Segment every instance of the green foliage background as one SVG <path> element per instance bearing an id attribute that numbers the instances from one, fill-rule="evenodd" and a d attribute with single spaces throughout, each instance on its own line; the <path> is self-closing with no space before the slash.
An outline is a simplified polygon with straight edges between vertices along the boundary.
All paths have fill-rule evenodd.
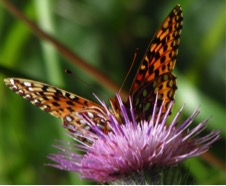
<path id="1" fill-rule="evenodd" d="M 196 120 L 196 124 L 212 115 L 206 131 L 213 129 L 222 129 L 221 140 L 214 144 L 210 151 L 221 164 L 225 164 L 225 139 L 226 135 L 225 100 L 225 88 L 226 80 L 225 76 L 226 26 L 226 10 L 225 1 L 219 0 L 212 1 L 202 0 L 191 0 L 187 1 L 171 0 L 86 0 L 44 0 L 20 1 L 12 0 L 12 3 L 31 19 L 89 63 L 101 71 L 118 84 L 121 84 L 131 64 L 135 49 L 140 48 L 137 59 L 137 67 L 145 50 L 153 35 L 163 20 L 175 5 L 180 3 L 182 7 L 184 16 L 184 24 L 178 58 L 174 73 L 178 80 L 178 89 L 176 93 L 176 104 L 173 110 L 173 116 L 182 104 L 186 103 L 183 117 L 189 116 L 195 108 L 201 105 L 201 113 Z M 51 145 L 55 143 L 55 139 L 69 140 L 60 124 L 61 122 L 48 114 L 39 110 L 7 88 L 2 81 L 7 77 L 19 77 L 42 81 L 65 89 L 87 98 L 94 100 L 92 94 L 93 90 L 76 79 L 64 73 L 65 68 L 69 69 L 82 79 L 95 87 L 106 96 L 98 95 L 103 99 L 115 95 L 91 76 L 67 60 L 50 45 L 32 34 L 25 24 L 16 18 L 0 3 L 0 184 L 85 184 L 90 182 L 82 182 L 75 173 L 70 173 L 43 165 L 50 162 L 47 157 L 48 154 L 56 151 Z M 199 157 L 184 162 L 189 165 L 190 173 L 198 184 L 226 184 L 226 176 L 224 171 L 211 160 L 206 161 Z M 134 68 L 125 86 L 128 89 L 136 70 Z"/>

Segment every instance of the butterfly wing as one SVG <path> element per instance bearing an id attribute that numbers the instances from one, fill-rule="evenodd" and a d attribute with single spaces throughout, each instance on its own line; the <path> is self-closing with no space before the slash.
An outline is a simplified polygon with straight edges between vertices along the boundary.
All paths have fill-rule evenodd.
<path id="1" fill-rule="evenodd" d="M 154 104 L 155 95 L 158 91 L 158 104 L 160 105 L 165 99 L 163 113 L 167 110 L 169 102 L 174 99 L 174 95 L 176 88 L 176 77 L 171 73 L 175 64 L 178 50 L 179 40 L 182 27 L 182 19 L 183 21 L 182 11 L 179 5 L 173 9 L 169 15 L 164 21 L 149 46 L 146 52 L 130 90 L 130 94 L 132 98 L 132 103 L 137 117 L 144 119 L 148 119 L 151 115 Z M 30 80 L 17 78 L 9 78 L 5 80 L 6 85 L 18 94 L 28 100 L 35 105 L 54 116 L 62 119 L 64 125 L 69 131 L 74 132 L 79 131 L 83 133 L 90 131 L 90 126 L 80 118 L 78 114 L 82 114 L 89 118 L 92 123 L 106 133 L 109 130 L 106 124 L 107 116 L 103 107 L 95 103 L 71 93 L 47 84 Z M 114 111 L 118 118 L 120 118 L 119 108 L 115 101 L 113 101 Z"/>
<path id="2" fill-rule="evenodd" d="M 80 133 L 84 133 L 90 130 L 90 126 L 89 126 L 79 117 L 79 113 L 88 114 L 89 118 L 95 122 L 92 123 L 96 124 L 98 123 L 103 130 L 106 130 L 106 125 L 103 119 L 106 114 L 103 107 L 93 102 L 61 89 L 54 87 L 50 85 L 35 81 L 25 79 L 15 78 L 8 78 L 4 80 L 7 86 L 15 92 L 24 98 L 28 100 L 33 104 L 37 106 L 41 109 L 49 113 L 54 116 L 63 120 L 63 125 L 72 133 L 80 131 Z"/>
<path id="3" fill-rule="evenodd" d="M 136 75 L 130 90 L 129 95 L 131 95 L 134 109 L 137 117 L 144 119 L 148 119 L 152 112 L 156 95 L 158 91 L 158 106 L 160 106 L 164 100 L 163 114 L 167 111 L 168 105 L 170 101 L 174 100 L 174 95 L 176 88 L 176 77 L 172 73 L 176 60 L 180 38 L 182 26 L 183 17 L 181 8 L 178 4 L 170 13 L 163 22 L 161 26 L 158 31 L 157 31 L 146 52 L 139 68 Z"/>

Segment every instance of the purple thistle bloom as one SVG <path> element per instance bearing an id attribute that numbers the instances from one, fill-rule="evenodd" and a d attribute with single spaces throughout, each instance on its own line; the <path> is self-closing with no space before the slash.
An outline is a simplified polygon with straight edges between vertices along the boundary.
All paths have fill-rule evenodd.
<path id="1" fill-rule="evenodd" d="M 208 120 L 202 122 L 192 129 L 190 131 L 188 128 L 199 113 L 198 109 L 186 120 L 180 125 L 178 125 L 177 121 L 183 109 L 183 106 L 179 111 L 170 125 L 165 124 L 173 103 L 171 102 L 167 112 L 162 120 L 160 120 L 162 110 L 162 106 L 157 114 L 156 110 L 157 106 L 157 100 L 153 110 L 152 118 L 148 121 L 140 121 L 140 123 L 136 122 L 132 106 L 130 103 L 130 113 L 126 112 L 126 109 L 119 95 L 117 95 L 117 99 L 120 105 L 120 107 L 125 123 L 120 123 L 103 102 L 100 102 L 105 109 L 109 118 L 108 124 L 112 131 L 106 134 L 101 131 L 98 127 L 94 126 L 89 119 L 83 115 L 80 117 L 88 122 L 95 132 L 90 135 L 84 136 L 93 142 L 89 144 L 84 143 L 76 138 L 73 138 L 81 144 L 74 144 L 70 143 L 54 146 L 61 151 L 57 154 L 51 154 L 49 158 L 58 163 L 51 166 L 65 170 L 79 172 L 82 178 L 86 178 L 95 181 L 103 183 L 110 182 L 123 178 L 125 176 L 140 172 L 147 168 L 151 170 L 161 167 L 167 167 L 176 165 L 185 159 L 199 155 L 205 152 L 209 149 L 210 145 L 220 138 L 220 131 L 216 130 L 203 137 L 196 136 L 205 129 L 205 125 Z M 84 153 L 78 153 L 79 151 Z"/>

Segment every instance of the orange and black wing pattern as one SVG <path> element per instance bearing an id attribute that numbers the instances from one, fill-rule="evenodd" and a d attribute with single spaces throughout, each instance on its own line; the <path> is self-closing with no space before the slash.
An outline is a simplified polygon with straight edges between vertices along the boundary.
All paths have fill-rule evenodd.
<path id="1" fill-rule="evenodd" d="M 89 100 L 53 86 L 39 82 L 25 79 L 17 78 L 8 78 L 4 80 L 7 86 L 15 92 L 24 98 L 28 100 L 33 104 L 37 106 L 41 109 L 49 113 L 54 116 L 63 120 L 63 124 L 71 133 L 77 132 L 84 133 L 90 130 L 90 126 L 88 126 L 86 122 L 79 117 L 78 118 L 78 114 L 84 114 L 92 120 L 94 124 L 98 123 L 100 128 L 106 131 L 107 129 L 106 123 L 104 119 L 107 116 L 103 107 Z"/>
<path id="2" fill-rule="evenodd" d="M 162 115 L 167 111 L 168 105 L 170 101 L 174 100 L 174 95 L 177 88 L 176 83 L 176 77 L 171 73 L 175 65 L 178 52 L 178 46 L 179 46 L 183 20 L 182 9 L 178 4 L 170 13 L 166 18 L 156 33 L 153 39 L 148 47 L 134 80 L 130 90 L 129 94 L 132 98 L 132 102 L 135 113 L 137 118 L 143 119 L 147 119 L 151 116 L 157 92 L 158 94 L 158 107 L 164 102 L 163 110 Z"/>

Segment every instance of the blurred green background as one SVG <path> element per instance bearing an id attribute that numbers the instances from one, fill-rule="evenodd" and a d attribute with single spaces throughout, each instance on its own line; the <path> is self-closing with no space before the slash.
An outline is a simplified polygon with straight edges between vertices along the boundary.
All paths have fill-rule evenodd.
<path id="1" fill-rule="evenodd" d="M 226 150 L 225 143 L 226 132 L 225 103 L 225 90 L 226 79 L 225 75 L 226 49 L 226 10 L 225 1 L 221 0 L 210 1 L 202 0 L 177 1 L 173 0 L 104 0 L 43 0 L 19 1 L 10 1 L 26 15 L 58 40 L 67 46 L 88 63 L 105 74 L 120 86 L 132 62 L 135 49 L 140 48 L 136 61 L 138 65 L 153 35 L 164 19 L 175 5 L 180 3 L 182 7 L 184 16 L 184 24 L 178 58 L 174 73 L 178 80 L 178 88 L 175 99 L 176 103 L 173 110 L 173 116 L 182 104 L 186 103 L 182 118 L 189 116 L 194 109 L 201 105 L 201 113 L 196 120 L 195 124 L 211 116 L 206 131 L 213 129 L 222 129 L 221 140 L 215 143 L 209 151 L 216 157 L 207 161 L 200 157 L 190 159 L 184 163 L 190 167 L 190 173 L 195 180 L 197 184 L 226 184 L 226 176 L 224 170 L 214 163 L 220 161 L 221 165 L 225 164 L 225 154 Z M 3 83 L 3 79 L 7 77 L 18 77 L 41 81 L 51 84 L 95 101 L 92 95 L 95 91 L 75 78 L 63 72 L 66 67 L 82 79 L 95 87 L 106 96 L 96 93 L 101 99 L 108 100 L 104 97 L 112 97 L 114 93 L 80 68 L 76 66 L 66 59 L 50 45 L 34 35 L 22 21 L 14 17 L 0 2 L 0 145 L 0 184 L 86 184 L 90 182 L 82 182 L 77 174 L 59 170 L 44 165 L 50 162 L 47 157 L 48 153 L 57 152 L 51 145 L 55 143 L 55 139 L 69 140 L 60 124 L 59 120 L 40 110 L 8 89 Z M 135 67 L 124 88 L 128 90 L 136 70 Z"/>

